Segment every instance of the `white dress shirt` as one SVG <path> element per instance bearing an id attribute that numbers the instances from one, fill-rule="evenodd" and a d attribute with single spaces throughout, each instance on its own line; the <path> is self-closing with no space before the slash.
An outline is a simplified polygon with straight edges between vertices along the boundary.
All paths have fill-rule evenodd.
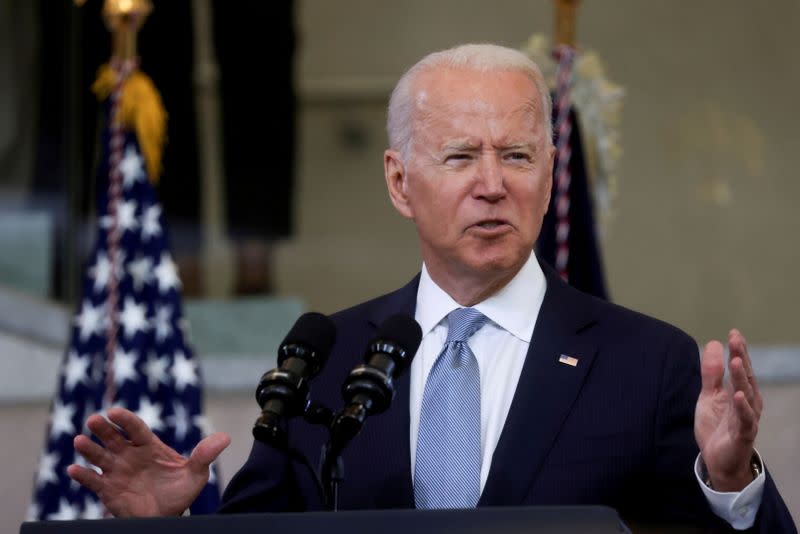
<path id="1" fill-rule="evenodd" d="M 473 307 L 489 318 L 489 322 L 469 339 L 468 343 L 478 362 L 481 382 L 481 464 L 480 487 L 482 493 L 487 479 L 493 454 L 505 423 L 531 342 L 534 328 L 546 292 L 546 280 L 535 256 L 531 254 L 529 259 L 513 279 L 501 290 Z M 423 263 L 417 297 L 415 319 L 421 326 L 423 337 L 410 369 L 410 453 L 412 481 L 414 474 L 417 440 L 424 387 L 432 366 L 443 348 L 447 335 L 447 315 L 461 306 L 434 282 Z M 760 504 L 765 477 L 763 473 L 740 493 L 719 493 L 708 488 L 700 479 L 700 456 L 694 470 L 699 483 L 714 512 L 736 528 L 743 529 L 752 526 Z"/>
<path id="2" fill-rule="evenodd" d="M 482 493 L 487 479 L 492 457 L 509 410 L 529 347 L 535 323 L 544 297 L 546 285 L 543 273 L 533 255 L 511 282 L 494 295 L 473 307 L 491 320 L 468 340 L 468 344 L 478 361 L 481 383 L 481 444 L 482 458 L 480 488 Z M 431 369 L 446 341 L 448 327 L 445 319 L 449 313 L 461 306 L 431 279 L 426 267 L 423 265 L 418 291 L 415 318 L 421 327 L 424 336 L 410 369 L 410 441 L 412 477 L 414 470 L 417 439 L 424 386 Z"/>

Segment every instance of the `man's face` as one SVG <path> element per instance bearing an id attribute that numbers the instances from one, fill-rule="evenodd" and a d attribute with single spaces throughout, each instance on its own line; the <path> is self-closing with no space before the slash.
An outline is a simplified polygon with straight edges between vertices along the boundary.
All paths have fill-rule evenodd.
<path id="1" fill-rule="evenodd" d="M 412 145 L 405 162 L 396 151 L 388 150 L 385 156 L 386 179 L 393 203 L 400 213 L 414 220 L 420 239 L 422 255 L 431 274 L 454 280 L 513 276 L 529 257 L 549 201 L 554 150 L 543 126 L 540 98 L 534 83 L 523 73 L 512 71 L 482 73 L 468 70 L 435 68 L 418 75 L 415 85 Z"/>

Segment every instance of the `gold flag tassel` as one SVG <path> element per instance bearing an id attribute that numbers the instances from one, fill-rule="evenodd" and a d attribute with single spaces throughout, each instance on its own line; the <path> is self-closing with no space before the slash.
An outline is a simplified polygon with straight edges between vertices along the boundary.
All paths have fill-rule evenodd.
<path id="1" fill-rule="evenodd" d="M 166 128 L 167 114 L 160 96 L 151 78 L 136 68 L 123 83 L 118 113 L 123 128 L 135 133 L 145 160 L 148 175 L 152 183 L 157 183 L 162 170 L 162 155 L 166 140 Z M 97 78 L 92 86 L 92 90 L 100 101 L 106 100 L 114 89 L 118 74 L 110 65 L 104 64 L 99 68 Z"/>
<path id="2" fill-rule="evenodd" d="M 156 184 L 162 171 L 162 156 L 166 140 L 166 127 L 167 115 L 160 95 L 151 79 L 136 67 L 122 83 L 120 100 L 117 114 L 123 129 L 135 132 L 151 183 Z M 92 86 L 92 90 L 101 102 L 106 100 L 114 90 L 118 80 L 119 73 L 110 65 L 116 61 L 128 61 L 136 59 L 136 46 L 137 32 L 153 8 L 150 0 L 105 0 L 103 7 L 103 19 L 113 38 L 112 47 L 112 61 L 99 68 L 97 78 Z M 85 0 L 74 0 L 78 6 L 82 5 Z"/>

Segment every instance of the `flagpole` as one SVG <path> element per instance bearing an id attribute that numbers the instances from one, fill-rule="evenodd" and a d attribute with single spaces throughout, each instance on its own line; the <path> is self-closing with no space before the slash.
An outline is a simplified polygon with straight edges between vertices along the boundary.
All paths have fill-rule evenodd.
<path id="1" fill-rule="evenodd" d="M 555 0 L 555 8 L 554 41 L 556 45 L 566 45 L 575 48 L 576 44 L 575 36 L 576 32 L 577 7 L 581 0 Z"/>
<path id="2" fill-rule="evenodd" d="M 109 286 L 106 306 L 108 317 L 106 347 L 106 386 L 104 398 L 105 407 L 113 404 L 116 394 L 114 374 L 114 360 L 117 349 L 117 337 L 119 330 L 119 283 L 117 266 L 122 265 L 120 247 L 121 233 L 118 210 L 122 199 L 122 173 L 120 168 L 125 135 L 119 111 L 123 85 L 130 74 L 137 66 L 138 61 L 136 53 L 137 34 L 152 9 L 152 5 L 149 0 L 105 0 L 102 12 L 103 19 L 112 36 L 112 56 L 109 64 L 116 73 L 116 81 L 110 96 L 110 141 L 109 164 L 108 209 L 110 227 L 107 233 L 107 252 L 111 266 L 109 277 Z"/>

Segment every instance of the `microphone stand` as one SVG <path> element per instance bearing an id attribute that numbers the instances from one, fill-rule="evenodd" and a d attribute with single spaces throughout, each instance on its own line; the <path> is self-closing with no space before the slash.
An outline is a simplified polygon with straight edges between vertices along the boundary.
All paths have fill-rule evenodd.
<path id="1" fill-rule="evenodd" d="M 333 445 L 331 441 L 322 447 L 321 460 L 321 464 L 320 468 L 326 508 L 331 511 L 338 512 L 338 493 L 339 485 L 344 479 L 344 463 L 341 455 L 342 449 Z"/>
<path id="2" fill-rule="evenodd" d="M 331 511 L 338 511 L 338 486 L 344 479 L 344 465 L 341 455 L 346 444 L 333 443 L 333 430 L 339 417 L 332 410 L 317 402 L 313 401 L 308 404 L 303 414 L 304 419 L 308 422 L 326 427 L 331 434 L 331 438 L 322 448 L 319 466 L 319 474 L 315 473 L 315 477 L 321 490 L 325 508 Z"/>
<path id="3" fill-rule="evenodd" d="M 319 468 L 324 500 L 326 508 L 331 511 L 338 511 L 339 485 L 343 482 L 345 475 L 344 463 L 342 457 L 342 453 L 351 440 L 358 434 L 368 414 L 369 403 L 361 404 L 356 407 L 351 406 L 345 407 L 340 413 L 335 413 L 318 403 L 311 403 L 306 413 L 305 418 L 308 422 L 325 426 L 329 431 L 330 438 L 322 448 Z"/>
<path id="4" fill-rule="evenodd" d="M 338 511 L 339 486 L 344 479 L 344 465 L 342 454 L 345 448 L 361 429 L 371 403 L 367 401 L 357 407 L 346 407 L 339 413 L 334 412 L 319 402 L 309 400 L 303 407 L 300 414 L 306 422 L 327 427 L 330 438 L 322 448 L 318 473 L 302 452 L 289 446 L 285 427 L 278 427 L 276 419 L 266 419 L 264 414 L 257 422 L 266 422 L 266 425 L 257 425 L 253 435 L 261 441 L 269 444 L 285 452 L 292 458 L 302 463 L 311 473 L 321 494 L 326 510 Z"/>

